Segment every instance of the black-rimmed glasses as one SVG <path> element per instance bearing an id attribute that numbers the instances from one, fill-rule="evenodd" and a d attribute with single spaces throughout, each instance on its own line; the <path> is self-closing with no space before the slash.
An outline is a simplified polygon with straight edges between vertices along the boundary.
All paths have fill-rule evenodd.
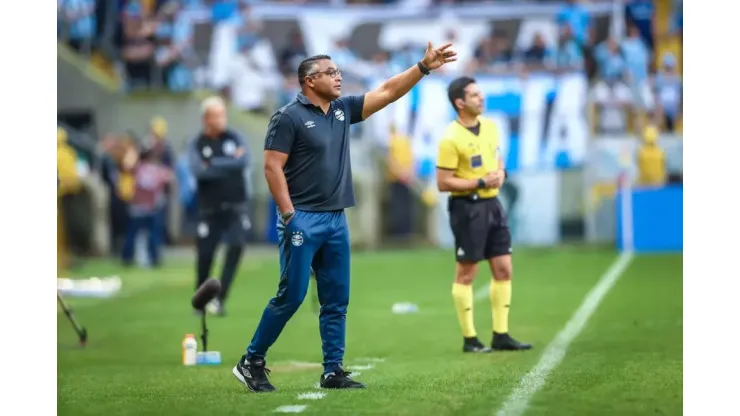
<path id="1" fill-rule="evenodd" d="M 328 69 L 330 70 L 323 71 L 319 71 L 309 74 L 308 75 L 308 76 L 312 76 L 320 74 L 325 74 L 331 78 L 335 78 L 340 75 L 340 78 L 342 74 L 341 70 L 337 69 Z"/>

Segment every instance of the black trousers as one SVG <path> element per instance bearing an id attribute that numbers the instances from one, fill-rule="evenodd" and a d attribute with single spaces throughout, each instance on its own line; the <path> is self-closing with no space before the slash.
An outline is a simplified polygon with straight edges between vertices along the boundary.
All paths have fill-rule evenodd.
<path id="1" fill-rule="evenodd" d="M 221 282 L 222 290 L 218 298 L 223 303 L 227 297 L 243 253 L 243 247 L 246 241 L 247 232 L 251 227 L 251 223 L 244 207 L 231 207 L 200 214 L 197 229 L 197 274 L 196 291 L 210 275 L 216 250 L 219 244 L 223 241 L 227 246 L 226 256 L 221 274 Z"/>
<path id="2" fill-rule="evenodd" d="M 414 210 L 414 201 L 412 191 L 406 184 L 399 182 L 391 182 L 389 185 L 389 200 L 390 232 L 391 236 L 398 238 L 405 238 L 411 236 L 413 231 L 414 221 L 413 208 Z"/>

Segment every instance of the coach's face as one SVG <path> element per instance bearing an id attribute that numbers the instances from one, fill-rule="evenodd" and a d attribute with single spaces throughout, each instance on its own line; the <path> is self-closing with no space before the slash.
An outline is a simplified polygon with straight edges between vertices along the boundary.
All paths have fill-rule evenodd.
<path id="1" fill-rule="evenodd" d="M 204 115 L 204 122 L 206 129 L 214 133 L 219 133 L 225 130 L 227 122 L 226 110 L 223 106 L 219 105 L 214 105 L 207 110 Z"/>
<path id="2" fill-rule="evenodd" d="M 335 63 L 330 60 L 321 60 L 316 62 L 306 78 L 306 85 L 313 90 L 318 96 L 328 100 L 333 100 L 339 98 L 341 94 L 342 75 Z"/>
<path id="3" fill-rule="evenodd" d="M 470 83 L 465 89 L 465 97 L 463 106 L 462 110 L 476 116 L 482 114 L 483 110 L 483 97 L 482 93 L 480 89 L 476 83 Z"/>

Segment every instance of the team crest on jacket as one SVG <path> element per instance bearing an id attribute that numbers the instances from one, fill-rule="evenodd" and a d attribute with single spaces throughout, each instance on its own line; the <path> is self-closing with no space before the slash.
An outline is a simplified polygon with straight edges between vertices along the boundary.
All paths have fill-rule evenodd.
<path id="1" fill-rule="evenodd" d="M 211 157 L 213 153 L 212 149 L 208 146 L 204 146 L 202 150 L 202 155 L 207 158 Z"/>
<path id="2" fill-rule="evenodd" d="M 345 116 L 343 111 L 341 110 L 336 110 L 334 113 L 335 116 L 337 120 L 342 121 L 346 120 L 345 119 Z"/>
<path id="3" fill-rule="evenodd" d="M 230 156 L 235 154 L 236 150 L 236 145 L 233 141 L 229 140 L 228 140 L 223 143 L 222 148 L 224 154 Z"/>
<path id="4" fill-rule="evenodd" d="M 291 242 L 293 246 L 298 247 L 302 246 L 304 242 L 303 234 L 302 231 L 294 231 L 291 238 Z"/>

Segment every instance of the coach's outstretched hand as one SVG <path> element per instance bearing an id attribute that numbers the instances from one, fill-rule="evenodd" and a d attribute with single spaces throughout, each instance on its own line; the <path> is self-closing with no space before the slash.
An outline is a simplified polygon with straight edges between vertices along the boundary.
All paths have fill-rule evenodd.
<path id="1" fill-rule="evenodd" d="M 449 48 L 453 45 L 450 43 L 445 44 L 438 48 L 434 48 L 431 42 L 429 42 L 424 56 L 422 60 L 423 65 L 430 70 L 436 69 L 447 63 L 452 62 L 457 60 L 457 53 L 453 50 Z"/>

